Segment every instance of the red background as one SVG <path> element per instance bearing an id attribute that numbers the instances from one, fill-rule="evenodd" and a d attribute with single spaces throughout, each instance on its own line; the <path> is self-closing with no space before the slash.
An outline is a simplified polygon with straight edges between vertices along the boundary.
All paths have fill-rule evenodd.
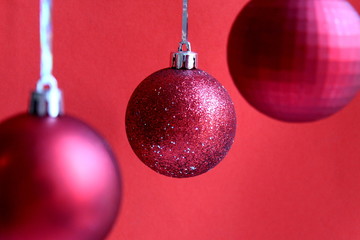
<path id="1" fill-rule="evenodd" d="M 231 80 L 226 63 L 226 43 L 231 24 L 246 1 L 240 0 L 217 1 L 213 0 L 190 0 L 190 39 L 194 51 L 199 52 L 199 66 L 219 80 L 228 90 L 236 106 L 238 121 L 236 140 L 229 154 L 216 168 L 205 174 L 191 179 L 173 179 L 155 173 L 138 160 L 127 142 L 124 123 L 126 105 L 134 88 L 147 76 L 160 69 L 168 66 L 170 52 L 176 50 L 181 31 L 181 1 L 109 0 L 63 0 L 54 2 L 54 72 L 65 95 L 66 112 L 86 121 L 100 131 L 112 146 L 121 166 L 124 182 L 124 197 L 121 213 L 108 240 L 181 240 L 360 240 L 360 97 L 356 98 L 349 106 L 331 118 L 310 124 L 289 124 L 270 119 L 251 108 L 239 94 Z M 30 90 L 34 89 L 39 73 L 38 0 L 1 0 L 0 6 L 0 118 L 4 119 L 27 108 Z M 352 0 L 353 5 L 360 11 L 360 1 Z"/>

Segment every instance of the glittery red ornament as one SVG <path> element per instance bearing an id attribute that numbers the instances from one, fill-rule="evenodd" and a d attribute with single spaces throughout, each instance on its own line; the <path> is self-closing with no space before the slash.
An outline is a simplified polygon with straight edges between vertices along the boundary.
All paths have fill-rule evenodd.
<path id="1" fill-rule="evenodd" d="M 197 53 L 191 51 L 191 46 L 188 40 L 188 0 L 183 0 L 182 31 L 182 40 L 179 44 L 178 51 L 171 54 L 170 68 L 160 70 L 150 75 L 136 88 L 129 101 L 126 114 L 126 132 L 132 148 L 141 161 L 156 172 L 170 177 L 183 178 L 196 176 L 206 172 L 214 167 L 225 157 L 233 142 L 236 129 L 236 116 L 234 107 L 230 97 L 225 88 L 214 78 L 204 71 L 197 69 Z"/>
<path id="2" fill-rule="evenodd" d="M 292 122 L 302 122 L 318 120 L 330 116 L 341 109 L 352 100 L 360 88 L 360 19 L 358 14 L 348 2 L 343 0 L 251 0 L 239 14 L 231 30 L 228 45 L 228 62 L 231 74 L 235 83 L 243 96 L 249 103 L 261 112 L 269 116 L 280 120 Z"/>
<path id="3" fill-rule="evenodd" d="M 129 141 L 136 155 L 148 166 L 157 172 L 167 176 L 180 178 L 196 176 L 205 172 L 217 165 L 225 156 L 231 147 L 235 135 L 236 123 L 236 117 L 233 104 L 225 88 L 214 78 L 202 70 L 194 69 L 190 70 L 167 68 L 154 73 L 145 79 L 135 90 L 128 104 L 126 115 L 126 129 Z"/>
<path id="4" fill-rule="evenodd" d="M 116 161 L 108 146 L 100 136 L 84 123 L 69 116 L 47 117 L 41 117 L 28 114 L 22 114 L 9 119 L 0 124 L 0 240 L 103 240 L 109 231 L 117 215 L 121 192 L 120 178 Z"/>

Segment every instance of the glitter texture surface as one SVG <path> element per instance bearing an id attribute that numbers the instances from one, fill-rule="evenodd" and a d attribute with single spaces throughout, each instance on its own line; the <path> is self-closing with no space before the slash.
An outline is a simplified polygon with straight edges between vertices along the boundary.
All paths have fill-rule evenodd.
<path id="1" fill-rule="evenodd" d="M 261 112 L 276 119 L 292 122 L 302 122 L 318 120 L 329 116 L 340 110 L 353 99 L 360 87 L 360 17 L 348 1 L 339 0 L 251 0 L 237 17 L 230 33 L 228 45 L 228 63 L 232 77 L 240 92 L 249 103 Z"/>
<path id="2" fill-rule="evenodd" d="M 224 87 L 214 78 L 202 70 L 180 70 L 168 68 L 155 72 L 144 80 L 135 90 L 128 104 L 126 116 L 126 130 L 129 141 L 136 155 L 149 167 L 161 174 L 172 177 L 182 178 L 195 176 L 206 172 L 215 166 L 225 157 L 233 142 L 236 129 L 236 116 L 232 100 Z"/>

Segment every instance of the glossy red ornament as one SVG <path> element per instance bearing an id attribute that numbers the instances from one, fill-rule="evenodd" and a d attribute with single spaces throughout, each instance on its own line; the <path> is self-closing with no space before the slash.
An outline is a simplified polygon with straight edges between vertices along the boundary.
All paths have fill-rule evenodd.
<path id="1" fill-rule="evenodd" d="M 206 172 L 218 164 L 225 156 L 233 143 L 236 127 L 236 116 L 232 101 L 225 88 L 214 78 L 202 70 L 194 69 L 190 70 L 169 68 L 155 72 L 145 79 L 135 90 L 128 104 L 126 115 L 126 130 L 129 141 L 135 153 L 148 167 L 161 174 L 172 177 L 182 178 L 195 176 Z"/>
<path id="2" fill-rule="evenodd" d="M 0 240 L 102 240 L 110 230 L 117 216 L 121 195 L 121 188 L 120 177 L 116 160 L 109 147 L 95 131 L 82 122 L 69 116 L 49 117 L 40 117 L 27 114 L 22 114 L 7 120 L 0 124 Z"/>
<path id="3" fill-rule="evenodd" d="M 236 19 L 230 33 L 228 45 L 228 63 L 232 77 L 240 92 L 249 103 L 261 112 L 276 119 L 292 122 L 302 122 L 318 120 L 332 115 L 348 104 L 356 95 L 360 87 L 360 17 L 348 1 L 341 0 L 251 0 L 240 13 Z"/>

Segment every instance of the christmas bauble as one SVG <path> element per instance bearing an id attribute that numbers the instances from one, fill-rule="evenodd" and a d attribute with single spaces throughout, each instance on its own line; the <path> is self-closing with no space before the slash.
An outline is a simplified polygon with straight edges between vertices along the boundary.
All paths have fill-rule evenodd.
<path id="1" fill-rule="evenodd" d="M 195 176 L 206 172 L 215 166 L 225 157 L 233 142 L 236 126 L 236 119 L 234 107 L 230 97 L 224 87 L 214 78 L 202 70 L 194 69 L 190 70 L 169 68 L 155 72 L 145 79 L 135 90 L 128 104 L 126 115 L 126 131 L 131 146 L 138 157 L 150 168 L 161 174 L 172 177 L 182 178 Z"/>
<path id="2" fill-rule="evenodd" d="M 7 120 L 0 124 L 0 240 L 103 240 L 114 222 L 117 214 L 121 195 L 121 188 L 120 177 L 116 160 L 109 147 L 97 133 L 82 122 L 69 116 L 49 117 L 39 117 L 28 114 L 22 114 Z"/>
<path id="3" fill-rule="evenodd" d="M 329 116 L 339 111 L 353 99 L 360 87 L 360 19 L 358 14 L 348 2 L 343 0 L 251 0 L 240 13 L 233 24 L 229 38 L 228 47 L 228 63 L 232 77 L 240 92 L 249 103 L 261 112 L 276 119 L 292 122 L 302 122 L 318 120 Z"/>

